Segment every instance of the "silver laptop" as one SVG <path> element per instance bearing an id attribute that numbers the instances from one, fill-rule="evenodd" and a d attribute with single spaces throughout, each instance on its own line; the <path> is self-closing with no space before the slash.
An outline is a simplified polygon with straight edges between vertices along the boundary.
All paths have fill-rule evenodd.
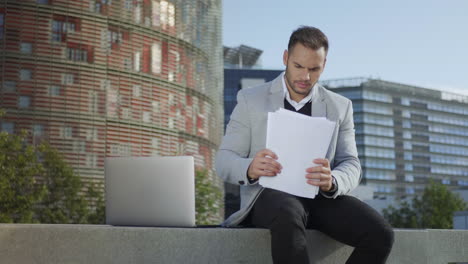
<path id="1" fill-rule="evenodd" d="M 191 227 L 195 226 L 195 194 L 194 171 L 194 159 L 190 156 L 179 156 L 175 157 L 110 157 L 105 159 L 106 221 L 106 223 L 111 225 L 140 226 Z"/>

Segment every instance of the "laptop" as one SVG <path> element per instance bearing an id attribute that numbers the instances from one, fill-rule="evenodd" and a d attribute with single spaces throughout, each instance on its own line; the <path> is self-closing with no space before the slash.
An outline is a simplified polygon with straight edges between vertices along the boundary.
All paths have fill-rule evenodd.
<path id="1" fill-rule="evenodd" d="M 105 159 L 106 223 L 110 225 L 133 226 L 183 227 L 195 227 L 195 193 L 194 170 L 194 159 L 190 156 L 173 156 L 171 157 L 109 157 Z"/>

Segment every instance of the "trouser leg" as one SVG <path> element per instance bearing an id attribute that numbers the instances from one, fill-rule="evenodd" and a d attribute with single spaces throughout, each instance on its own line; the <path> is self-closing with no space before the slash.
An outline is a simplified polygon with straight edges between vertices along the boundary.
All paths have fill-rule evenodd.
<path id="1" fill-rule="evenodd" d="M 290 264 L 309 263 L 309 259 L 307 249 L 306 232 L 305 234 L 308 213 L 300 199 L 294 196 L 280 191 L 269 189 L 265 189 L 260 195 L 253 208 L 251 214 L 251 223 L 256 226 L 270 229 L 271 237 L 271 246 L 273 261 L 274 264 L 292 263 Z"/>
<path id="2" fill-rule="evenodd" d="M 346 263 L 384 263 L 390 253 L 394 240 L 394 235 L 392 227 L 389 224 L 378 212 L 363 202 L 351 196 L 341 196 L 334 199 L 328 199 L 320 196 L 312 200 L 308 199 L 307 202 L 309 209 L 309 219 L 310 227 L 315 228 L 322 232 L 339 241 L 354 247 L 355 249 Z"/>

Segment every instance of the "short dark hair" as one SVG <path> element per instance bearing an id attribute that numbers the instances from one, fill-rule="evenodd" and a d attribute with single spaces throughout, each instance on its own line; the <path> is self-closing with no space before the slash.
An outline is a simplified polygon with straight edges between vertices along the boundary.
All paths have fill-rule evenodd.
<path id="1" fill-rule="evenodd" d="M 329 46 L 328 39 L 322 31 L 317 28 L 308 26 L 301 26 L 292 33 L 289 40 L 288 46 L 288 50 L 291 51 L 294 46 L 298 43 L 300 43 L 306 47 L 314 50 L 318 50 L 323 46 L 327 54 Z"/>

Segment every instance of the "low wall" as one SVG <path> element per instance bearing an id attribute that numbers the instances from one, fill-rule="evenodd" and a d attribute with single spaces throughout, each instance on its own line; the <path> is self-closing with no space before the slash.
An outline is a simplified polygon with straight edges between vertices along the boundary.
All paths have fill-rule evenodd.
<path id="1" fill-rule="evenodd" d="M 268 230 L 260 229 L 193 228 L 158 228 L 136 227 L 116 227 L 104 225 L 64 225 L 0 224 L 0 263 L 138 263 L 198 263 L 202 264 L 215 263 L 256 263 L 254 264 L 271 263 L 270 248 L 270 235 Z M 468 262 L 468 230 L 418 230 L 396 229 L 395 234 L 395 244 L 387 263 L 436 264 L 455 262 Z M 347 257 L 351 254 L 352 248 L 335 241 L 317 231 L 310 230 L 308 234 L 312 263 L 344 263 Z"/>

